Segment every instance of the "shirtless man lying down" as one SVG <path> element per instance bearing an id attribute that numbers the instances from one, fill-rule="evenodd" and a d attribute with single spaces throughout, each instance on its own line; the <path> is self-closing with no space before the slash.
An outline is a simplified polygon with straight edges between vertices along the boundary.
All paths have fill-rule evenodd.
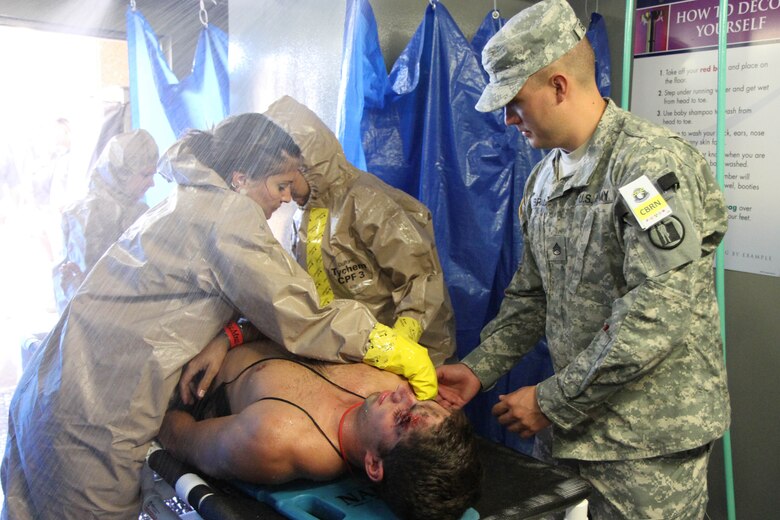
<path id="1" fill-rule="evenodd" d="M 389 372 L 378 370 L 366 364 L 332 364 L 294 357 L 269 340 L 242 345 L 228 353 L 212 388 L 191 413 L 176 408 L 166 414 L 159 436 L 162 445 L 179 459 L 216 478 L 241 480 L 261 484 L 277 484 L 297 479 L 328 480 L 343 474 L 351 466 L 362 469 L 378 487 L 380 495 L 398 516 L 405 519 L 457 519 L 478 500 L 481 478 L 481 469 L 471 429 L 463 413 L 448 411 L 433 401 L 418 401 L 405 380 Z"/>

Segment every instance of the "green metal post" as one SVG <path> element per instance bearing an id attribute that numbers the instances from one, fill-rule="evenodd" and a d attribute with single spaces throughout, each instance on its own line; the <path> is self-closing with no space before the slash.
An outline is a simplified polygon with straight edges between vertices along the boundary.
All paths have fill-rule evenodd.
<path id="1" fill-rule="evenodd" d="M 724 173 L 725 159 L 725 96 L 727 64 L 726 60 L 727 42 L 727 16 L 728 0 L 719 0 L 719 13 L 723 13 L 718 22 L 718 82 L 717 107 L 716 176 L 722 191 L 725 189 L 725 177 Z M 622 108 L 628 110 L 630 103 L 631 63 L 633 52 L 633 26 L 634 0 L 626 0 L 624 39 L 623 74 L 621 101 Z M 729 520 L 736 520 L 732 453 L 731 446 L 730 431 L 726 430 L 723 438 L 724 458 L 724 467 L 726 486 L 727 515 Z M 720 313 L 720 327 L 723 349 L 724 364 L 726 359 L 725 315 L 724 264 L 724 246 L 722 242 L 716 251 L 716 283 L 717 297 Z"/>
<path id="2" fill-rule="evenodd" d="M 716 130 L 717 139 L 716 144 L 716 177 L 722 191 L 725 191 L 725 135 L 726 127 L 725 120 L 726 102 L 725 95 L 727 71 L 727 36 L 728 0 L 719 0 L 718 41 L 717 123 Z M 720 326 L 724 363 L 726 362 L 725 304 L 724 245 L 722 241 L 716 252 L 716 287 L 718 304 L 720 312 Z M 724 454 L 724 467 L 726 490 L 727 514 L 729 520 L 735 520 L 736 516 L 733 472 L 733 465 L 730 433 L 728 429 L 722 438 Z"/>
<path id="3" fill-rule="evenodd" d="M 630 106 L 631 68 L 633 52 L 633 24 L 634 0 L 626 0 L 626 5 L 624 29 L 624 48 L 623 57 L 621 107 L 627 111 Z"/>

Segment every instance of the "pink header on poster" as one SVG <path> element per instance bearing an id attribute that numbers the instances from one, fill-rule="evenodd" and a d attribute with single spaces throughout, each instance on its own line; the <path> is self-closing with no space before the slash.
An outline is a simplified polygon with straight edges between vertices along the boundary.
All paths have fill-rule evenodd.
<path id="1" fill-rule="evenodd" d="M 718 0 L 692 0 L 638 8 L 635 13 L 634 56 L 673 51 L 699 49 L 717 46 L 719 4 Z M 780 39 L 780 0 L 731 0 L 728 4 L 728 44 L 774 40 Z"/>

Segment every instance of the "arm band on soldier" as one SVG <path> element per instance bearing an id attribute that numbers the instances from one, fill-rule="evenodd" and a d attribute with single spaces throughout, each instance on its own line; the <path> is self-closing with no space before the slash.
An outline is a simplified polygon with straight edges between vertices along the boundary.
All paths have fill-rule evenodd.
<path id="1" fill-rule="evenodd" d="M 235 321 L 231 321 L 225 326 L 224 331 L 229 341 L 230 349 L 234 348 L 240 345 L 244 342 L 244 338 L 242 329 L 240 325 Z"/>

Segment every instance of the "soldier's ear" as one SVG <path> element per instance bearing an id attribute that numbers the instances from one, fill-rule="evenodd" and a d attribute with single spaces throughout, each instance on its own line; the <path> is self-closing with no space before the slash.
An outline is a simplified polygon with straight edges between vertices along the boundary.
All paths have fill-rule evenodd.
<path id="1" fill-rule="evenodd" d="M 569 78 L 562 74 L 554 74 L 550 79 L 550 83 L 555 89 L 556 94 L 556 98 L 559 103 L 568 95 L 569 91 Z"/>

